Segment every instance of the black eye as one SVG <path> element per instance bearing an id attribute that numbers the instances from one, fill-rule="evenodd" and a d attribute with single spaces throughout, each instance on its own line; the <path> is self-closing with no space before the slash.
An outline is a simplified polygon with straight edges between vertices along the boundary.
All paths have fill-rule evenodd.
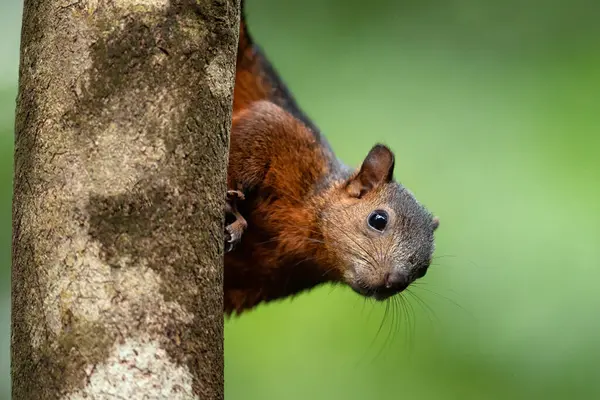
<path id="1" fill-rule="evenodd" d="M 374 210 L 370 215 L 368 219 L 368 223 L 370 227 L 378 231 L 382 232 L 385 228 L 388 222 L 388 213 L 383 210 Z"/>

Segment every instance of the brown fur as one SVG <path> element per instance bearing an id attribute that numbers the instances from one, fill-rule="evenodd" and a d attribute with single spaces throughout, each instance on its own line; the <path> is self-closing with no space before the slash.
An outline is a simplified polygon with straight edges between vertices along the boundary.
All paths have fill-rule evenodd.
<path id="1" fill-rule="evenodd" d="M 267 301 L 292 294 L 335 277 L 335 270 L 328 274 L 322 269 L 326 261 L 318 242 L 323 240 L 319 228 L 319 206 L 324 200 L 315 190 L 316 182 L 326 179 L 329 175 L 327 155 L 311 133 L 302 123 L 275 104 L 265 101 L 260 101 L 237 113 L 233 118 L 228 177 L 228 186 L 242 191 L 247 198 L 239 204 L 240 211 L 249 223 L 241 242 L 234 251 L 225 255 L 225 311 L 229 313 L 252 307 L 262 301 Z"/>

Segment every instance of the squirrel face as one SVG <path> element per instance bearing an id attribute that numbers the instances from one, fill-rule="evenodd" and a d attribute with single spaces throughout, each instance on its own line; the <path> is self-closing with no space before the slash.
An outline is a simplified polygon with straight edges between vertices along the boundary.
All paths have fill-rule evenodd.
<path id="1" fill-rule="evenodd" d="M 440 223 L 415 198 L 407 189 L 393 180 L 394 155 L 385 145 L 375 145 L 365 159 L 360 169 L 341 185 L 335 188 L 322 212 L 322 233 L 332 257 L 331 262 L 337 270 L 342 280 L 354 290 L 362 295 L 379 300 L 383 300 L 406 289 L 413 281 L 424 276 L 430 264 L 434 248 L 434 232 Z"/>

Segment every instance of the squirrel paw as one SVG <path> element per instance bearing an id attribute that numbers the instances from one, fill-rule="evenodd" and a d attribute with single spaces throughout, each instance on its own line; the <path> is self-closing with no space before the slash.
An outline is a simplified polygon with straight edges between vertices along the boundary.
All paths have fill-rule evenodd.
<path id="1" fill-rule="evenodd" d="M 241 191 L 237 190 L 227 190 L 226 194 L 227 204 L 230 206 L 235 206 L 236 201 L 243 201 L 245 198 L 244 194 Z"/>
<path id="2" fill-rule="evenodd" d="M 237 202 L 246 199 L 242 192 L 235 190 L 228 190 L 226 196 L 226 223 L 224 235 L 225 242 L 224 247 L 225 253 L 231 252 L 240 241 L 247 226 L 247 222 L 237 209 Z"/>

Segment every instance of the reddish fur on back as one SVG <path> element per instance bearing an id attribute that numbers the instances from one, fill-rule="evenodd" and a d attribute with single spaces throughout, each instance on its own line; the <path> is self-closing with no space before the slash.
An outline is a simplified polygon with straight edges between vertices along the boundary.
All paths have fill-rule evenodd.
<path id="1" fill-rule="evenodd" d="M 239 312 L 253 307 L 261 302 L 289 296 L 330 280 L 339 280 L 340 271 L 336 270 L 328 259 L 330 253 L 325 250 L 318 214 L 326 197 L 316 191 L 324 181 L 331 183 L 339 178 L 339 164 L 325 138 L 320 135 L 318 129 L 302 111 L 270 63 L 248 33 L 243 0 L 236 70 L 228 175 L 228 189 L 241 191 L 246 198 L 236 206 L 248 223 L 241 241 L 234 250 L 225 255 L 225 313 Z"/>
<path id="2" fill-rule="evenodd" d="M 251 307 L 258 303 L 293 294 L 327 278 L 322 270 L 321 251 L 319 243 L 323 241 L 318 228 L 317 211 L 319 198 L 314 191 L 315 183 L 323 179 L 329 174 L 327 156 L 311 132 L 299 121 L 280 107 L 267 101 L 259 101 L 240 111 L 233 117 L 228 176 L 228 187 L 234 189 L 242 188 L 247 199 L 238 206 L 249 223 L 239 247 L 225 256 L 225 311 L 229 313 Z"/>

